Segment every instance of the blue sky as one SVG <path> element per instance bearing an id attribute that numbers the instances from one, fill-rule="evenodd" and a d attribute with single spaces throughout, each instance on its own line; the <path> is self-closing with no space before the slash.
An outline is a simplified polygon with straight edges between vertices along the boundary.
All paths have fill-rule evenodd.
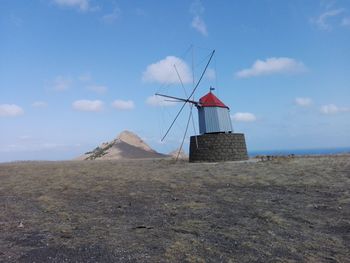
<path id="1" fill-rule="evenodd" d="M 70 159 L 116 137 L 124 129 L 134 131 L 159 152 L 168 152 L 179 146 L 189 112 L 188 107 L 163 143 L 160 139 L 181 105 L 162 101 L 151 96 L 157 92 L 186 97 L 173 67 L 175 63 L 188 93 L 198 79 L 212 48 L 217 51 L 196 94 L 197 99 L 208 91 L 210 86 L 216 87 L 215 94 L 230 107 L 234 132 L 244 132 L 249 150 L 350 147 L 350 1 L 263 0 L 233 1 L 139 1 L 50 0 L 0 0 L 0 161 L 40 159 Z M 196 131 L 191 126 L 188 136 Z M 194 116 L 197 127 L 197 113 L 194 109 Z"/>

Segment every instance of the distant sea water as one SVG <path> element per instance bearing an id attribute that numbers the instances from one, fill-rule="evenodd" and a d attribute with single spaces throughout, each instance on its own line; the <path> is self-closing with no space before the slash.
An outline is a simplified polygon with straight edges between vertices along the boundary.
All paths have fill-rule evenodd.
<path id="1" fill-rule="evenodd" d="M 248 151 L 249 156 L 252 157 L 258 155 L 287 155 L 291 154 L 300 155 L 322 155 L 335 154 L 350 153 L 350 147 L 341 147 L 339 148 L 329 148 L 309 149 L 296 149 L 276 150 L 264 150 Z"/>

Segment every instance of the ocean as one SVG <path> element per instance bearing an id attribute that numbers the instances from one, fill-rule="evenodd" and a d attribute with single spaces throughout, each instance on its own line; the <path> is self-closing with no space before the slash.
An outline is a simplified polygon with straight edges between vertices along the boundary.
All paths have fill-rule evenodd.
<path id="1" fill-rule="evenodd" d="M 309 149 L 298 149 L 270 150 L 256 150 L 248 151 L 249 156 L 264 155 L 287 155 L 291 154 L 300 155 L 316 155 L 333 154 L 350 153 L 350 147 L 341 147 L 337 148 L 329 148 Z"/>

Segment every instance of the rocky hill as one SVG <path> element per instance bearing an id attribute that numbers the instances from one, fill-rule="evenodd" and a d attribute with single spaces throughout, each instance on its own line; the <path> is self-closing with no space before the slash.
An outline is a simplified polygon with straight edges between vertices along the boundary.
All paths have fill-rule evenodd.
<path id="1" fill-rule="evenodd" d="M 77 158 L 79 160 L 94 160 L 99 159 L 103 160 L 116 159 L 132 159 L 155 158 L 161 158 L 168 157 L 167 155 L 159 153 L 154 150 L 148 145 L 137 135 L 129 131 L 124 131 L 118 135 L 116 139 L 112 140 L 111 142 L 103 143 L 91 151 L 87 152 L 83 155 Z"/>

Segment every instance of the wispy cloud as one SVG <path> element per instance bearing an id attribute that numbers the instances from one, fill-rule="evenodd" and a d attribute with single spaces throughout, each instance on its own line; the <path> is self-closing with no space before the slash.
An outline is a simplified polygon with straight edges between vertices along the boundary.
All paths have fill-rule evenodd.
<path id="1" fill-rule="evenodd" d="M 209 80 L 214 80 L 216 77 L 216 71 L 214 69 L 210 68 L 208 68 L 205 74 L 205 77 Z"/>
<path id="2" fill-rule="evenodd" d="M 89 73 L 84 73 L 77 77 L 78 80 L 86 85 L 86 89 L 97 93 L 99 94 L 103 94 L 107 92 L 108 91 L 108 87 L 104 85 L 98 85 L 94 84 L 94 81 L 92 75 Z"/>
<path id="3" fill-rule="evenodd" d="M 72 82 L 71 78 L 66 77 L 62 76 L 57 76 L 54 81 L 52 87 L 53 85 L 53 90 L 58 91 L 63 91 L 68 90 L 71 86 Z"/>
<path id="4" fill-rule="evenodd" d="M 176 71 L 177 70 L 181 78 L 183 83 L 191 83 L 192 81 L 191 71 L 189 67 L 186 62 L 181 59 L 174 56 L 167 56 L 166 58 L 155 63 L 148 65 L 146 69 L 143 73 L 143 78 L 142 76 L 143 81 L 148 82 L 155 82 L 163 84 L 176 84 L 180 83 L 180 81 Z M 175 70 L 174 64 L 177 68 Z"/>
<path id="5" fill-rule="evenodd" d="M 119 110 L 131 110 L 135 108 L 135 105 L 133 101 L 131 100 L 116 100 L 112 103 L 112 107 Z"/>
<path id="6" fill-rule="evenodd" d="M 28 152 L 47 150 L 67 149 L 71 150 L 74 148 L 80 147 L 80 145 L 78 144 L 72 145 L 59 143 L 51 142 L 47 142 L 35 139 L 31 137 L 27 138 L 23 138 L 25 139 L 20 138 L 15 142 L 4 146 L 0 148 L 0 152 L 8 153 L 13 152 L 23 152 L 30 151 Z"/>
<path id="7" fill-rule="evenodd" d="M 312 99 L 310 98 L 303 97 L 299 97 L 295 99 L 295 104 L 302 107 L 307 107 L 312 105 Z"/>
<path id="8" fill-rule="evenodd" d="M 32 139 L 32 136 L 28 135 L 22 135 L 17 138 L 22 141 L 27 141 Z"/>
<path id="9" fill-rule="evenodd" d="M 92 80 L 92 77 L 90 73 L 85 73 L 83 74 L 82 74 L 78 77 L 79 81 L 84 82 L 88 82 Z"/>
<path id="10" fill-rule="evenodd" d="M 322 106 L 320 110 L 322 112 L 320 113 L 327 114 L 335 114 L 343 112 L 349 112 L 350 110 L 350 108 L 344 107 L 339 107 L 333 104 L 330 104 Z"/>
<path id="11" fill-rule="evenodd" d="M 137 16 L 146 17 L 148 16 L 148 12 L 144 9 L 140 8 L 136 8 L 135 11 L 135 13 Z"/>
<path id="12" fill-rule="evenodd" d="M 237 122 L 252 122 L 256 121 L 257 118 L 256 117 L 253 113 L 243 112 L 238 112 L 236 113 L 232 115 L 231 114 L 231 119 Z"/>
<path id="13" fill-rule="evenodd" d="M 338 8 L 340 9 L 336 9 L 328 10 L 321 14 L 316 18 L 311 19 L 311 22 L 315 24 L 319 29 L 324 30 L 331 30 L 333 27 L 330 21 L 330 19 L 338 17 L 345 12 L 345 9 L 343 8 Z"/>
<path id="14" fill-rule="evenodd" d="M 32 107 L 39 108 L 44 108 L 48 106 L 48 104 L 46 102 L 42 101 L 36 101 L 32 103 Z"/>
<path id="15" fill-rule="evenodd" d="M 168 101 L 163 97 L 154 95 L 149 97 L 146 100 L 146 104 L 156 107 L 160 106 L 167 107 L 172 106 L 176 106 L 177 104 L 177 102 Z"/>
<path id="16" fill-rule="evenodd" d="M 89 0 L 53 0 L 53 2 L 57 5 L 61 7 L 65 7 L 74 8 L 78 9 L 80 11 L 84 11 L 82 12 L 88 11 L 92 8 Z"/>
<path id="17" fill-rule="evenodd" d="M 19 106 L 14 104 L 0 104 L 0 117 L 15 117 L 24 114 L 24 110 Z"/>
<path id="18" fill-rule="evenodd" d="M 108 88 L 106 86 L 102 85 L 90 85 L 92 86 L 88 86 L 87 89 L 94 92 L 101 94 L 103 94 L 107 92 Z"/>
<path id="19" fill-rule="evenodd" d="M 101 18 L 104 23 L 108 24 L 112 24 L 119 19 L 121 15 L 121 11 L 120 8 L 116 7 L 115 7 L 111 13 L 103 15 L 102 18 Z"/>
<path id="20" fill-rule="evenodd" d="M 191 24 L 192 27 L 202 34 L 202 35 L 207 36 L 208 34 L 205 22 L 204 21 L 201 17 L 197 16 L 195 16 L 192 21 Z"/>
<path id="21" fill-rule="evenodd" d="M 21 27 L 23 24 L 23 19 L 20 17 L 16 15 L 12 14 L 9 17 L 9 19 L 10 23 L 17 27 Z"/>
<path id="22" fill-rule="evenodd" d="M 278 74 L 285 73 L 298 73 L 306 71 L 306 68 L 303 63 L 292 58 L 285 57 L 281 57 L 277 58 L 273 57 L 265 60 L 266 61 L 259 60 L 255 61 L 253 65 L 249 68 L 236 72 L 236 77 L 241 78 L 246 78 L 259 76 L 264 75 Z"/>
<path id="23" fill-rule="evenodd" d="M 191 24 L 191 27 L 198 31 L 200 33 L 204 36 L 208 36 L 208 33 L 206 25 L 202 17 L 205 10 L 205 9 L 201 1 L 199 0 L 194 0 L 196 1 L 192 2 L 190 9 L 190 13 L 194 16 L 193 17 Z"/>
<path id="24" fill-rule="evenodd" d="M 103 110 L 104 103 L 102 101 L 98 100 L 78 100 L 74 102 L 73 102 L 72 106 L 74 110 L 83 111 L 94 112 L 98 112 Z"/>
<path id="25" fill-rule="evenodd" d="M 350 17 L 344 17 L 342 20 L 341 26 L 342 24 L 342 26 L 346 26 L 350 27 Z"/>

